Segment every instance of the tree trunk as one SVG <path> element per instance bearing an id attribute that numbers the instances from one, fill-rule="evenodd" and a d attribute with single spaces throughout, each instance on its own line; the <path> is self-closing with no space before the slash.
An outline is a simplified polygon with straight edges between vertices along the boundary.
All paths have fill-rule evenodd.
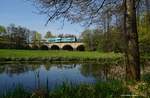
<path id="1" fill-rule="evenodd" d="M 124 17 L 125 19 L 124 23 L 125 21 L 124 26 L 125 24 L 124 28 L 126 37 L 125 40 L 126 44 L 125 49 L 126 65 L 127 77 L 128 80 L 140 80 L 140 57 L 139 50 L 138 35 L 137 30 L 136 15 L 136 9 L 135 5 L 136 0 L 124 0 L 125 2 L 125 9 L 126 11 Z"/>
<path id="2" fill-rule="evenodd" d="M 125 42 L 124 46 L 124 50 L 123 50 L 125 54 L 125 58 L 126 70 L 126 81 L 128 77 L 127 78 L 128 66 L 127 65 L 129 64 L 128 55 L 128 51 L 127 53 L 128 47 L 128 38 L 127 27 L 126 22 L 127 24 L 127 5 L 126 0 L 124 0 L 123 2 L 124 12 L 123 10 L 124 14 L 123 12 L 124 16 L 123 18 L 124 20 L 123 25 L 124 39 L 124 44 Z"/>

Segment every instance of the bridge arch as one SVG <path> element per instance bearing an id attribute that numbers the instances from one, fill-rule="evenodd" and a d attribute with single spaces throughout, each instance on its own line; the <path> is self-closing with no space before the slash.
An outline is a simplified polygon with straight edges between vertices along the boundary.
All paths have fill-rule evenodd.
<path id="1" fill-rule="evenodd" d="M 50 48 L 46 45 L 43 45 L 39 48 L 42 50 L 48 50 Z"/>
<path id="2" fill-rule="evenodd" d="M 32 49 L 32 46 L 31 45 L 27 45 L 26 44 L 25 49 Z"/>
<path id="3" fill-rule="evenodd" d="M 32 49 L 37 50 L 39 49 L 39 46 L 38 45 L 34 45 L 33 44 Z"/>
<path id="4" fill-rule="evenodd" d="M 84 45 L 80 45 L 78 46 L 77 46 L 76 50 L 79 51 L 85 51 L 85 46 Z"/>
<path id="5" fill-rule="evenodd" d="M 66 50 L 73 51 L 73 47 L 72 46 L 67 44 L 68 45 L 64 45 L 62 48 L 62 50 Z"/>
<path id="6" fill-rule="evenodd" d="M 60 50 L 60 47 L 57 45 L 52 45 L 51 48 L 51 50 Z"/>

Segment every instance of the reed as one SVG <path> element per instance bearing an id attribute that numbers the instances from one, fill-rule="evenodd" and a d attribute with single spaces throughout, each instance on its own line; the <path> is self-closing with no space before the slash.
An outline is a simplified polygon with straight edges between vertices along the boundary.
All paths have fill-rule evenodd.
<path id="1" fill-rule="evenodd" d="M 55 89 L 50 91 L 44 90 L 38 90 L 34 92 L 28 92 L 23 88 L 16 88 L 14 91 L 10 92 L 6 92 L 6 94 L 0 97 L 3 98 L 121 98 L 121 95 L 124 94 L 129 94 L 128 88 L 124 86 L 122 82 L 116 81 L 112 81 L 110 82 L 98 82 L 95 84 L 85 84 L 75 85 L 71 85 L 67 83 L 62 83 L 64 84 L 60 86 Z"/>

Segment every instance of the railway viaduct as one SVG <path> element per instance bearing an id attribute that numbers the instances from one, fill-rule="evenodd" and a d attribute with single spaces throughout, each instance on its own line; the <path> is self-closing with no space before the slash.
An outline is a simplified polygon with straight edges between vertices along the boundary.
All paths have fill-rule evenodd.
<path id="1" fill-rule="evenodd" d="M 50 50 L 68 50 L 72 51 L 73 50 L 84 51 L 85 50 L 85 46 L 84 43 L 78 42 L 69 42 L 71 43 L 67 42 L 69 43 L 47 43 L 35 44 L 31 43 L 27 45 L 28 48 L 35 49 Z"/>

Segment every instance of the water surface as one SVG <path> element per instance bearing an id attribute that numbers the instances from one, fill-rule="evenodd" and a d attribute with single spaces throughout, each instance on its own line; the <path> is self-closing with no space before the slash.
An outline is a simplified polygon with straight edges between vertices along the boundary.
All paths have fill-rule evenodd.
<path id="1" fill-rule="evenodd" d="M 89 84 L 94 83 L 97 81 L 103 81 L 101 82 L 109 81 L 113 79 L 121 79 L 121 80 L 125 79 L 125 68 L 124 66 L 114 65 L 106 65 L 87 63 L 83 64 L 73 63 L 67 63 L 47 64 L 37 64 L 39 63 L 33 64 L 24 64 L 26 63 L 19 64 L 13 63 L 15 64 L 1 64 L 0 67 L 0 91 L 1 93 L 7 90 L 9 90 L 13 89 L 17 86 L 20 85 L 29 90 L 34 90 L 40 88 L 48 87 L 49 89 L 53 89 L 58 86 L 65 82 L 77 85 L 78 84 Z"/>

